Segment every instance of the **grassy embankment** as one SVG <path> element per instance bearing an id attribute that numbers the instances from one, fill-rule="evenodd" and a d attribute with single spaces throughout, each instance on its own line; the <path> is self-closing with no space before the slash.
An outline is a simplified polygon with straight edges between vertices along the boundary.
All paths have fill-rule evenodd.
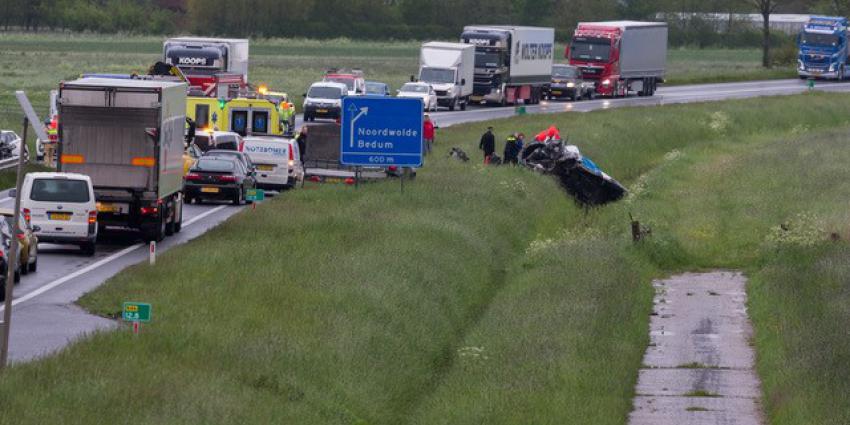
<path id="1" fill-rule="evenodd" d="M 517 169 L 460 164 L 441 157 L 447 146 L 460 145 L 472 153 L 483 123 L 443 130 L 436 155 L 403 195 L 393 183 L 367 185 L 358 191 L 336 185 L 293 192 L 243 213 L 189 245 L 172 249 L 154 267 L 135 266 L 81 301 L 98 314 L 114 315 L 124 300 L 153 301 L 156 320 L 137 338 L 127 331 L 95 335 L 50 358 L 12 368 L 0 383 L 1 423 L 97 423 L 135 417 L 139 423 L 215 423 L 464 424 L 564 423 L 623 424 L 631 405 L 632 390 L 644 348 L 651 297 L 650 277 L 677 271 L 719 267 L 742 268 L 752 277 L 751 306 L 768 413 L 774 424 L 846 424 L 850 418 L 847 359 L 850 294 L 847 285 L 849 168 L 847 98 L 841 95 L 811 94 L 805 96 L 552 116 L 528 116 L 494 123 L 502 136 L 508 128 L 530 133 L 555 121 L 589 155 L 633 190 L 629 200 L 585 214 L 564 198 L 548 178 Z M 636 246 L 629 241 L 627 212 L 653 227 L 653 238 Z M 834 232 L 842 241 L 827 241 Z"/>

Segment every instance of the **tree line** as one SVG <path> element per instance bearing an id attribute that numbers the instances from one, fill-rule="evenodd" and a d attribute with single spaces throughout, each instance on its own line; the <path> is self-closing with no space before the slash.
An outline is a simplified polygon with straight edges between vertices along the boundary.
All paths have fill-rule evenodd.
<path id="1" fill-rule="evenodd" d="M 654 19 L 658 12 L 694 12 L 759 13 L 763 12 L 847 14 L 850 9 L 850 0 L 0 0 L 0 28 L 8 30 L 42 31 L 49 30 L 152 34 L 190 33 L 227 36 L 381 39 L 451 39 L 457 37 L 465 24 L 507 23 L 556 27 L 559 40 L 566 40 L 578 21 L 613 19 Z M 709 22 L 692 17 L 671 22 L 671 43 L 707 45 L 761 45 L 758 31 L 747 25 L 729 26 L 724 30 L 730 33 L 720 37 Z"/>

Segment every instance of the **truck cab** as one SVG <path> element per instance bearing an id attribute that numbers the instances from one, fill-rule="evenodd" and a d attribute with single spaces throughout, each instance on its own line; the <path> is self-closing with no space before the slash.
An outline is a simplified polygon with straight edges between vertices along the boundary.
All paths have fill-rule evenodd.
<path id="1" fill-rule="evenodd" d="M 846 67 L 848 55 L 848 19 L 843 17 L 811 17 L 799 36 L 798 75 L 802 78 L 820 78 L 842 80 L 846 78 Z"/>
<path id="2" fill-rule="evenodd" d="M 366 83 L 362 72 L 358 71 L 352 71 L 350 72 L 338 72 L 326 74 L 323 79 L 324 82 L 339 83 L 346 85 L 347 89 L 347 96 L 363 96 L 366 92 Z"/>
<path id="3" fill-rule="evenodd" d="M 245 39 L 230 39 L 187 37 L 179 37 L 166 40 L 163 45 L 163 62 L 178 67 L 185 76 L 191 86 L 200 87 L 204 90 L 216 83 L 215 78 L 216 74 L 235 74 L 241 77 L 241 83 L 247 84 L 248 76 L 249 41 Z"/>
<path id="4" fill-rule="evenodd" d="M 497 103 L 503 103 L 503 92 L 504 84 L 508 79 L 509 75 L 510 51 L 510 32 L 493 29 L 466 29 L 461 36 L 461 42 L 475 46 L 473 96 Z"/>

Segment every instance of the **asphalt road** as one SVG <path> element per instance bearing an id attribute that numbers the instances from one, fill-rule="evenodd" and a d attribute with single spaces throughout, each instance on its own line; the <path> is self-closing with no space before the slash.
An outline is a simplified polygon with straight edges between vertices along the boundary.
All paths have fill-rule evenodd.
<path id="1" fill-rule="evenodd" d="M 84 334 L 117 326 L 116 322 L 87 314 L 74 304 L 81 295 L 95 288 L 126 267 L 147 260 L 148 251 L 146 246 L 132 237 L 119 237 L 120 242 L 99 245 L 97 255 L 93 257 L 82 256 L 75 247 L 40 245 L 39 271 L 23 277 L 21 283 L 15 287 L 11 340 L 10 359 L 17 362 L 29 360 L 51 353 Z M 604 109 L 634 106 L 651 106 L 802 93 L 807 90 L 805 82 L 798 80 L 773 81 L 664 87 L 652 98 L 603 99 L 573 103 L 551 101 L 525 107 L 528 114 L 570 112 L 586 112 Z M 197 237 L 244 208 L 224 205 L 187 205 L 184 211 L 184 227 L 180 234 L 166 239 L 158 248 L 159 253 Z M 473 107 L 466 111 L 432 113 L 433 120 L 441 127 L 514 116 L 515 108 Z M 814 90 L 850 92 L 850 83 L 818 82 Z M 0 192 L 0 207 L 12 207 L 12 200 Z M 299 127 L 302 121 L 299 115 L 296 122 Z"/>

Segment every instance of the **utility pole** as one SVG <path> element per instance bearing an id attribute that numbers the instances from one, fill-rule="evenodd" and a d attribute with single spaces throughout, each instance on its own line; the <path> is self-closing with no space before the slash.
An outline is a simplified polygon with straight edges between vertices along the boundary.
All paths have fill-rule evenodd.
<path id="1" fill-rule="evenodd" d="M 19 244 L 17 236 L 20 231 L 20 208 L 21 190 L 25 160 L 25 152 L 27 152 L 27 141 L 28 129 L 31 123 L 37 137 L 42 140 L 47 140 L 47 136 L 43 129 L 38 126 L 39 120 L 28 99 L 23 91 L 16 91 L 16 97 L 25 115 L 23 122 L 22 138 L 19 155 L 15 193 L 14 220 L 13 232 L 11 236 L 10 251 L 8 257 L 6 282 L 5 286 L 4 317 L 2 329 L 2 337 L 0 337 L 0 370 L 4 369 L 8 362 L 8 357 L 11 328 L 15 266 L 19 261 L 17 253 Z"/>

